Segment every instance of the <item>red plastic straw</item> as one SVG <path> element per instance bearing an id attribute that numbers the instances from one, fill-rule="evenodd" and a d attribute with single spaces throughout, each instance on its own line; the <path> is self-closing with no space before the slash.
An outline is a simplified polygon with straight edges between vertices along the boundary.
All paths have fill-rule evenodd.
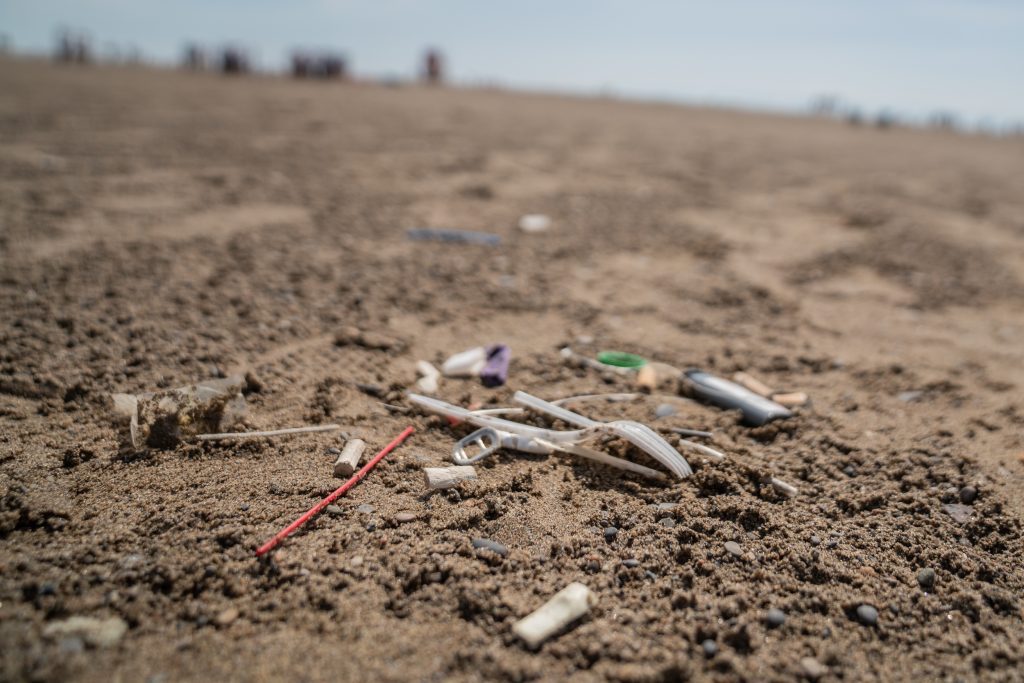
<path id="1" fill-rule="evenodd" d="M 269 552 L 288 536 L 333 502 L 344 494 L 367 475 L 381 460 L 409 437 L 414 431 L 414 427 L 410 426 L 386 446 L 347 481 L 341 486 L 268 541 L 255 552 L 257 557 Z"/>

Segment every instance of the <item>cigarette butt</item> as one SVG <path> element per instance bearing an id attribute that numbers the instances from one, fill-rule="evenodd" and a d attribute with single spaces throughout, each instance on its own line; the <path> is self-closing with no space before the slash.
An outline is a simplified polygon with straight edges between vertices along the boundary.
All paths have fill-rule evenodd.
<path id="1" fill-rule="evenodd" d="M 771 397 L 774 391 L 764 383 L 745 372 L 737 372 L 733 374 L 732 378 L 735 383 L 739 384 L 750 391 L 767 398 Z"/>
<path id="2" fill-rule="evenodd" d="M 425 482 L 429 490 L 435 490 L 452 488 L 459 485 L 462 481 L 476 480 L 477 476 L 474 466 L 454 466 L 439 468 L 424 468 L 423 472 Z"/>
<path id="3" fill-rule="evenodd" d="M 512 631 L 525 641 L 530 648 L 536 648 L 550 637 L 572 622 L 585 615 L 597 601 L 596 595 L 581 583 L 573 582 L 557 593 L 542 606 L 513 625 Z"/>
<path id="4" fill-rule="evenodd" d="M 798 495 L 798 489 L 794 486 L 780 479 L 773 477 L 769 478 L 769 483 L 780 493 L 788 497 L 793 497 Z"/>
<path id="5" fill-rule="evenodd" d="M 636 384 L 640 387 L 652 391 L 657 388 L 658 378 L 656 370 L 649 364 L 646 364 L 639 369 L 636 379 Z"/>
<path id="6" fill-rule="evenodd" d="M 808 394 L 801 392 L 791 392 L 789 393 L 777 393 L 771 395 L 771 399 L 775 402 L 786 407 L 797 407 L 805 405 L 809 400 Z"/>
<path id="7" fill-rule="evenodd" d="M 358 465 L 366 446 L 365 441 L 358 439 L 353 439 L 347 442 L 342 452 L 334 463 L 334 476 L 339 477 L 347 477 L 352 475 Z"/>

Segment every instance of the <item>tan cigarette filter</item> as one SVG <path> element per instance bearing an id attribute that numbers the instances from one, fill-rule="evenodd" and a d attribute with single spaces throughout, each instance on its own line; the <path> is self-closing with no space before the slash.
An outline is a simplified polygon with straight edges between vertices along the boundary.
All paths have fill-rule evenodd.
<path id="1" fill-rule="evenodd" d="M 339 456 L 334 464 L 334 476 L 339 477 L 348 477 L 352 475 L 358 466 L 360 460 L 365 449 L 366 445 L 364 441 L 359 439 L 353 439 L 347 442 L 342 452 Z"/>
<path id="2" fill-rule="evenodd" d="M 732 380 L 736 383 L 753 392 L 766 398 L 770 398 L 775 391 L 759 380 L 744 372 L 737 372 L 732 375 Z"/>
<path id="3" fill-rule="evenodd" d="M 597 601 L 597 597 L 584 585 L 578 582 L 573 582 L 557 593 L 542 606 L 513 625 L 512 631 L 525 641 L 529 647 L 536 648 L 550 637 L 572 622 L 585 615 Z"/>
<path id="4" fill-rule="evenodd" d="M 424 479 L 428 489 L 433 490 L 446 489 L 455 487 L 464 481 L 477 480 L 477 475 L 474 466 L 451 466 L 440 468 L 424 468 Z"/>

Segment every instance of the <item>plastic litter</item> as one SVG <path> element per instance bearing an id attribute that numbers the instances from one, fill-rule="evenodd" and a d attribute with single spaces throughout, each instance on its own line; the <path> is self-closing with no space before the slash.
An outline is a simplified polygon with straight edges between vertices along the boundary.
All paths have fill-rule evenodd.
<path id="1" fill-rule="evenodd" d="M 644 425 L 631 421 L 597 422 L 522 392 L 516 392 L 514 399 L 519 402 L 573 424 L 585 423 L 586 429 L 563 431 L 536 427 L 469 410 L 421 395 L 410 394 L 409 399 L 423 409 L 484 428 L 491 428 L 496 434 L 477 434 L 477 439 L 471 440 L 468 436 L 457 444 L 452 460 L 458 464 L 469 464 L 493 452 L 499 447 L 506 447 L 528 452 L 549 453 L 547 448 L 571 453 L 640 473 L 633 463 L 581 447 L 577 443 L 600 433 L 610 433 L 625 438 L 658 461 L 679 478 L 685 478 L 693 472 L 686 460 L 661 437 Z M 467 453 L 466 446 L 478 443 L 483 453 L 472 456 Z M 502 433 L 526 439 L 514 441 L 509 440 L 506 446 L 501 446 Z M 491 444 L 486 444 L 486 438 L 490 438 Z M 649 473 L 656 471 L 645 468 Z"/>
<path id="2" fill-rule="evenodd" d="M 573 582 L 557 593 L 542 606 L 513 625 L 512 629 L 514 633 L 524 640 L 529 647 L 535 648 L 573 622 L 586 614 L 597 601 L 596 596 L 584 585 L 578 582 Z"/>
<path id="3" fill-rule="evenodd" d="M 487 387 L 492 388 L 504 385 L 507 381 L 511 356 L 511 349 L 506 345 L 500 344 L 489 347 L 486 351 L 487 358 L 484 366 L 479 373 L 482 383 Z"/>
<path id="4" fill-rule="evenodd" d="M 738 409 L 742 411 L 744 423 L 753 426 L 761 426 L 772 420 L 788 418 L 793 415 L 788 409 L 733 382 L 696 369 L 689 369 L 684 374 L 690 392 L 704 401 L 726 409 Z"/>
<path id="5" fill-rule="evenodd" d="M 139 394 L 112 394 L 114 412 L 127 422 L 127 441 L 136 451 L 148 447 L 164 449 L 173 448 L 179 443 L 201 434 L 213 433 L 240 423 L 246 414 L 247 407 L 241 392 L 246 382 L 242 375 L 208 380 L 194 384 L 163 391 Z"/>
<path id="6" fill-rule="evenodd" d="M 328 424 L 279 429 L 275 430 L 202 434 L 196 435 L 196 439 L 202 441 L 235 440 L 254 438 L 272 437 L 286 435 L 304 434 L 340 430 L 342 425 L 336 424 Z"/>
<path id="7" fill-rule="evenodd" d="M 647 364 L 647 360 L 640 356 L 624 352 L 614 351 L 603 351 L 597 354 L 597 359 L 600 364 L 632 369 L 639 368 Z"/>
<path id="8" fill-rule="evenodd" d="M 337 477 L 344 477 L 351 476 L 355 470 L 361 458 L 366 446 L 365 442 L 360 439 L 351 439 L 346 444 L 344 448 L 336 460 L 333 467 L 333 474 Z"/>
<path id="9" fill-rule="evenodd" d="M 486 365 L 488 358 L 487 351 L 484 347 L 478 346 L 455 354 L 448 358 L 442 365 L 441 372 L 447 377 L 469 377 L 479 375 Z"/>
<path id="10" fill-rule="evenodd" d="M 458 243 L 497 246 L 501 244 L 501 239 L 498 235 L 480 232 L 450 229 L 415 228 L 407 230 L 407 237 L 412 240 L 419 241 L 437 241 L 449 243 Z"/>
<path id="11" fill-rule="evenodd" d="M 524 232 L 531 233 L 542 232 L 548 230 L 551 224 L 551 220 L 547 215 L 541 214 L 526 214 L 521 217 L 518 224 L 519 229 Z"/>
<path id="12" fill-rule="evenodd" d="M 619 367 L 612 365 L 607 365 L 593 359 L 574 352 L 570 347 L 565 347 L 560 350 L 560 355 L 567 362 L 573 365 L 586 367 L 598 370 L 604 372 L 613 372 L 624 375 L 632 374 L 635 370 L 627 368 Z"/>
<path id="13" fill-rule="evenodd" d="M 421 391 L 428 394 L 436 393 L 438 389 L 441 374 L 431 363 L 421 360 L 416 362 L 416 370 L 419 376 L 416 386 Z"/>

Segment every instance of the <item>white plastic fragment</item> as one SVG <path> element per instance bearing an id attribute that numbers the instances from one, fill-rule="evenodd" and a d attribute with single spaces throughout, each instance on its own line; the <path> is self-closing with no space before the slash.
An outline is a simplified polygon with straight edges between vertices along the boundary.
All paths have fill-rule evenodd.
<path id="1" fill-rule="evenodd" d="M 546 640 L 574 621 L 585 615 L 597 601 L 596 596 L 584 585 L 578 582 L 573 582 L 557 593 L 541 607 L 517 622 L 512 627 L 513 632 L 525 641 L 529 647 L 536 648 Z"/>
<path id="2" fill-rule="evenodd" d="M 807 404 L 809 400 L 808 394 L 801 392 L 790 392 L 788 393 L 777 393 L 772 395 L 771 399 L 775 402 L 788 408 L 799 407 Z"/>
<path id="3" fill-rule="evenodd" d="M 470 377 L 478 375 L 485 365 L 487 360 L 486 350 L 483 346 L 472 348 L 449 357 L 442 365 L 441 372 L 448 377 Z"/>
<path id="4" fill-rule="evenodd" d="M 543 232 L 549 229 L 551 224 L 551 220 L 547 215 L 541 214 L 526 214 L 520 218 L 518 226 L 521 231 L 529 233 Z"/>
<path id="5" fill-rule="evenodd" d="M 474 467 L 469 465 L 464 466 L 453 466 L 437 468 L 423 468 L 424 480 L 429 490 L 449 489 L 458 486 L 461 482 L 475 480 L 478 478 Z"/>
<path id="6" fill-rule="evenodd" d="M 347 477 L 352 475 L 358 465 L 366 446 L 365 442 L 360 439 L 351 439 L 346 444 L 334 464 L 333 473 L 335 477 Z"/>
<path id="7" fill-rule="evenodd" d="M 699 444 L 686 439 L 680 439 L 680 445 L 693 451 L 701 453 L 709 457 L 717 462 L 723 462 L 725 459 L 725 455 L 718 451 L 702 444 Z"/>
<path id="8" fill-rule="evenodd" d="M 417 383 L 418 390 L 428 394 L 432 394 L 437 392 L 441 374 L 431 363 L 421 360 L 416 362 L 416 370 L 419 376 Z"/>
<path id="9" fill-rule="evenodd" d="M 769 483 L 780 493 L 788 497 L 794 497 L 799 493 L 796 487 L 780 479 L 773 477 L 769 478 Z"/>

